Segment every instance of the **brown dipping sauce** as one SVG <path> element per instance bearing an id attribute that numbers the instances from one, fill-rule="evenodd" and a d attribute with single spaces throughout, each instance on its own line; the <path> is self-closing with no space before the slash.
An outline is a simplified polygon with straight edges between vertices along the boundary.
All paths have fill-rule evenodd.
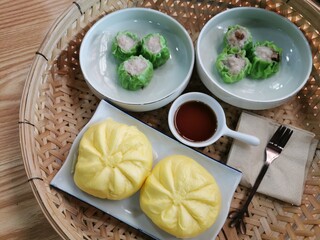
<path id="1" fill-rule="evenodd" d="M 213 110 L 206 104 L 202 102 L 198 101 L 190 101 L 181 105 L 176 111 L 175 116 L 174 123 L 178 133 L 184 138 L 190 141 L 197 142 L 204 141 L 210 138 L 215 133 L 217 126 L 217 119 L 215 114 Z"/>

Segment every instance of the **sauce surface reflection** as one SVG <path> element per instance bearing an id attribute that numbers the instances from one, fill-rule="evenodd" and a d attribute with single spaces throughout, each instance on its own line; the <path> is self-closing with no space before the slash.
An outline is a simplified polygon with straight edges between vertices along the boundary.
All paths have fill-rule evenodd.
<path id="1" fill-rule="evenodd" d="M 179 134 L 184 138 L 190 141 L 198 142 L 207 140 L 215 133 L 217 126 L 217 119 L 215 114 L 213 110 L 206 104 L 202 102 L 198 101 L 190 101 L 181 105 L 177 110 L 175 114 L 175 126 Z"/>

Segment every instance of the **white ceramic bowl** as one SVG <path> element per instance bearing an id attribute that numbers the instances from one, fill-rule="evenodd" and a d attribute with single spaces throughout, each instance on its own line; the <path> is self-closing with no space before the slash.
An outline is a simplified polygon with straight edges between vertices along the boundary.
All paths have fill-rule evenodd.
<path id="1" fill-rule="evenodd" d="M 198 74 L 205 85 L 213 94 L 222 100 L 230 104 L 241 108 L 257 110 L 272 108 L 280 105 L 286 102 L 300 90 L 304 86 L 310 75 L 312 64 L 312 57 L 310 48 L 308 42 L 301 31 L 291 22 L 287 19 L 273 12 L 262 9 L 250 7 L 240 7 L 227 10 L 218 14 L 208 21 L 201 31 L 196 44 L 196 62 Z M 215 67 L 215 62 L 218 55 L 223 50 L 223 39 L 228 27 L 236 24 L 241 25 L 249 29 L 253 37 L 253 42 L 267 40 L 272 41 L 283 50 L 280 71 L 270 78 L 260 80 L 245 78 L 236 83 L 232 84 L 224 83 Z"/>
<path id="2" fill-rule="evenodd" d="M 84 38 L 80 48 L 80 65 L 86 81 L 91 90 L 101 99 L 108 100 L 122 108 L 132 111 L 147 111 L 159 108 L 167 104 L 180 95 L 187 85 L 191 76 L 194 64 L 194 52 L 193 43 L 188 33 L 181 24 L 171 17 L 165 14 L 155 10 L 144 8 L 127 8 L 107 15 L 94 24 L 87 33 Z M 167 40 L 171 55 L 167 62 L 162 66 L 154 70 L 154 75 L 149 85 L 142 90 L 134 91 L 125 90 L 118 84 L 117 67 L 119 64 L 111 53 L 112 40 L 118 32 L 126 30 L 136 33 L 140 38 L 149 33 L 161 33 Z"/>
<path id="3" fill-rule="evenodd" d="M 203 93 L 197 92 L 190 92 L 182 95 L 177 98 L 173 103 L 170 108 L 168 116 L 168 124 L 171 131 L 177 140 L 186 145 L 193 147 L 204 147 L 212 144 L 223 136 L 228 136 L 239 140 L 252 145 L 256 146 L 260 144 L 260 139 L 254 136 L 232 130 L 227 126 L 226 121 L 226 117 L 224 111 L 222 107 L 215 99 L 208 95 Z M 206 105 L 211 108 L 215 115 L 216 119 L 216 123 L 211 123 L 217 126 L 215 132 L 211 137 L 206 140 L 202 141 L 194 141 L 187 139 L 180 135 L 176 127 L 175 120 L 177 112 L 182 105 L 188 102 L 192 102 L 193 101 L 200 102 Z"/>

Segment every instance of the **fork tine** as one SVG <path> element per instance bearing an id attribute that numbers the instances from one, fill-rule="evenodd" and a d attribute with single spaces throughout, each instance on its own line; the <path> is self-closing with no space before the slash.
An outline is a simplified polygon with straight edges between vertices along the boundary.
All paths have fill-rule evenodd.
<path id="1" fill-rule="evenodd" d="M 271 143 L 276 143 L 282 135 L 285 129 L 284 130 L 284 126 L 280 125 L 269 141 Z"/>
<path id="2" fill-rule="evenodd" d="M 269 142 L 269 146 L 270 144 L 273 145 L 275 147 L 283 149 L 286 144 L 290 138 L 293 132 L 292 130 L 282 125 L 280 125 L 277 130 L 271 138 Z"/>
<path id="3" fill-rule="evenodd" d="M 291 129 L 287 128 L 286 127 L 285 131 L 282 136 L 278 144 L 279 147 L 284 148 L 284 147 L 287 143 L 291 136 L 293 132 Z"/>
<path id="4" fill-rule="evenodd" d="M 281 152 L 284 147 L 287 143 L 291 136 L 293 132 L 292 130 L 282 125 L 280 125 L 277 130 L 271 138 L 267 145 L 269 147 L 275 150 L 275 151 L 279 151 Z"/>

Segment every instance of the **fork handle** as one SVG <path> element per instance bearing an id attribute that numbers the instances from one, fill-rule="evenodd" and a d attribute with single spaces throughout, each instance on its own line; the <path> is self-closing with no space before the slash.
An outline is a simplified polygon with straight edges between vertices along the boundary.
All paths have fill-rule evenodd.
<path id="1" fill-rule="evenodd" d="M 261 169 L 254 184 L 246 201 L 243 207 L 241 208 L 244 209 L 246 211 L 250 203 L 258 188 L 263 178 L 267 171 L 270 164 L 266 162 L 264 162 L 264 164 Z"/>

